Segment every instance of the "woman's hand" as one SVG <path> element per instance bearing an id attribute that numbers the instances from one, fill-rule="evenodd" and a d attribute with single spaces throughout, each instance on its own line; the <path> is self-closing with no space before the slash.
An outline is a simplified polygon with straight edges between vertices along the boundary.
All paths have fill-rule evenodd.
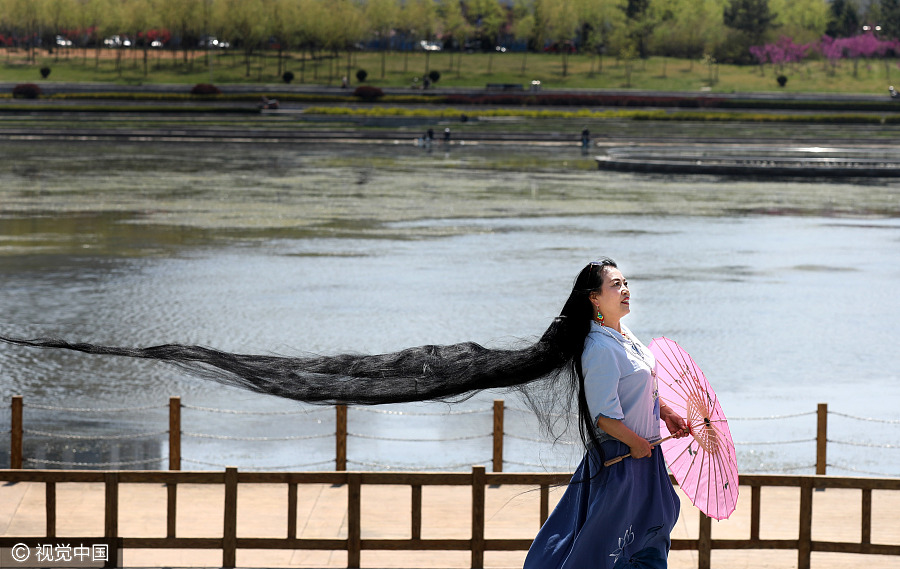
<path id="1" fill-rule="evenodd" d="M 648 441 L 638 436 L 637 439 L 629 446 L 631 458 L 640 458 L 649 457 L 652 452 L 652 447 Z"/>
<path id="2" fill-rule="evenodd" d="M 630 451 L 630 456 L 637 459 L 651 456 L 652 448 L 649 442 L 635 433 L 620 420 L 603 417 L 598 418 L 597 424 L 603 431 L 617 439 L 629 447 Z"/>
<path id="3" fill-rule="evenodd" d="M 660 417 L 665 423 L 671 435 L 675 438 L 683 438 L 689 434 L 689 429 L 685 420 L 670 407 L 666 405 L 661 405 L 660 410 Z"/>

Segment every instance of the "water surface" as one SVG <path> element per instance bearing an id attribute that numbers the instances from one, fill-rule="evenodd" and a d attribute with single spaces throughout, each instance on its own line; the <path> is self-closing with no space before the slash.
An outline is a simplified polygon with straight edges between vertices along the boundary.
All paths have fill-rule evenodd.
<path id="1" fill-rule="evenodd" d="M 673 178 L 597 172 L 577 148 L 456 147 L 427 153 L 407 143 L 361 146 L 124 145 L 4 145 L 6 160 L 0 168 L 0 306 L 5 334 L 52 335 L 110 343 L 192 342 L 237 351 L 276 353 L 382 352 L 414 345 L 474 340 L 490 346 L 516 345 L 539 336 L 559 310 L 581 265 L 603 254 L 616 258 L 630 281 L 634 298 L 628 324 L 645 342 L 665 334 L 690 351 L 718 391 L 732 421 L 743 471 L 812 472 L 814 443 L 765 444 L 814 438 L 816 403 L 827 402 L 834 412 L 880 419 L 881 423 L 833 416 L 829 439 L 887 445 L 896 439 L 895 407 L 900 395 L 894 364 L 900 233 L 897 182 L 751 181 L 694 176 Z M 175 394 L 185 403 L 185 468 L 332 467 L 334 415 L 328 409 L 302 413 L 300 405 L 207 384 L 160 364 L 0 346 L 0 398 L 21 394 L 26 398 L 26 428 L 48 432 L 107 436 L 149 432 L 147 438 L 96 441 L 29 434 L 25 455 L 60 462 L 154 461 L 165 455 L 165 401 Z M 350 437 L 351 468 L 461 468 L 490 461 L 490 400 L 508 397 L 506 470 L 570 467 L 580 454 L 575 445 L 540 443 L 535 423 L 508 394 L 486 393 L 460 405 L 425 404 L 350 411 L 350 432 L 379 438 Z M 900 451 L 830 444 L 831 472 L 900 475 Z M 151 409 L 105 414 L 59 411 L 70 407 Z M 270 414 L 255 415 L 209 412 L 201 407 Z"/>

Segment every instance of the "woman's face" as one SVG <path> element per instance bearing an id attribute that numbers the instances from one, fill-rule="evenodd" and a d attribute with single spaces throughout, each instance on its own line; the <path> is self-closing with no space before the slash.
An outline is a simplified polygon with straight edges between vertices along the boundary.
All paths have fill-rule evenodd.
<path id="1" fill-rule="evenodd" d="M 614 325 L 624 316 L 630 312 L 630 293 L 625 279 L 622 273 L 615 267 L 606 267 L 602 277 L 602 284 L 599 290 L 591 293 L 589 298 L 596 311 L 603 315 L 605 323 Z"/>

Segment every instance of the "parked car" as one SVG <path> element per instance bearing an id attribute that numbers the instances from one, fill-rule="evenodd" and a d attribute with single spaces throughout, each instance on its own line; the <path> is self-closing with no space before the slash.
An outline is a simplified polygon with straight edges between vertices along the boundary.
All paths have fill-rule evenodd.
<path id="1" fill-rule="evenodd" d="M 219 40 L 214 36 L 205 36 L 199 40 L 198 45 L 199 47 L 204 48 L 210 47 L 213 48 L 226 49 L 230 47 L 230 43 L 226 41 Z"/>
<path id="2" fill-rule="evenodd" d="M 103 43 L 105 47 L 115 48 L 120 47 L 132 47 L 132 40 L 125 36 L 115 35 L 110 37 L 103 40 Z"/>
<path id="3" fill-rule="evenodd" d="M 577 49 L 573 42 L 565 41 L 567 42 L 557 42 L 550 45 L 544 47 L 543 51 L 549 53 L 566 53 L 573 54 L 577 52 Z"/>
<path id="4" fill-rule="evenodd" d="M 438 44 L 433 42 L 429 42 L 425 40 L 421 40 L 418 45 L 418 49 L 425 51 L 441 51 L 442 47 Z"/>

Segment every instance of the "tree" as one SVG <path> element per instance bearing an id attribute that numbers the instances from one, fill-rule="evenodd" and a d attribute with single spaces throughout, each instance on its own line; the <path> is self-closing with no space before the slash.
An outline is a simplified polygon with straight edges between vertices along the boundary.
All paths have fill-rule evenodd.
<path id="1" fill-rule="evenodd" d="M 384 79 L 386 72 L 386 55 L 390 48 L 390 35 L 398 18 L 400 7 L 396 0 L 368 0 L 364 9 L 365 19 L 368 24 L 369 29 L 374 35 L 379 43 L 381 54 L 381 78 Z"/>
<path id="2" fill-rule="evenodd" d="M 414 47 L 420 41 L 428 41 L 432 39 L 437 19 L 437 7 L 434 0 L 407 0 L 403 3 L 398 20 L 398 27 L 407 41 L 411 41 Z M 430 63 L 430 51 L 426 49 L 425 68 L 424 74 L 427 74 Z M 408 57 L 409 49 L 404 51 L 404 72 L 408 71 Z"/>
<path id="3" fill-rule="evenodd" d="M 624 7 L 629 33 L 632 39 L 632 43 L 636 48 L 638 57 L 645 59 L 648 55 L 648 40 L 654 29 L 662 19 L 661 14 L 657 11 L 652 9 L 650 0 L 628 0 Z"/>
<path id="4" fill-rule="evenodd" d="M 778 34 L 792 38 L 795 42 L 804 43 L 818 41 L 825 32 L 829 21 L 829 5 L 826 0 L 770 0 L 770 6 L 777 15 L 774 21 L 774 26 L 778 28 Z"/>
<path id="5" fill-rule="evenodd" d="M 157 16 L 158 12 L 154 10 L 150 3 L 145 0 L 126 0 L 122 3 L 123 9 L 123 13 L 122 28 L 136 43 L 140 43 L 143 56 L 143 73 L 145 77 L 148 75 L 148 53 L 150 46 L 150 41 L 146 33 L 152 28 L 156 26 L 158 21 Z"/>
<path id="6" fill-rule="evenodd" d="M 655 7 L 663 12 L 665 24 L 656 28 L 651 36 L 650 45 L 652 51 L 664 56 L 687 58 L 692 63 L 711 51 L 723 41 L 724 37 L 722 22 L 722 6 L 719 0 L 661 0 Z"/>
<path id="7" fill-rule="evenodd" d="M 850 37 L 856 35 L 860 30 L 860 18 L 855 4 L 850 0 L 832 0 L 830 8 L 830 18 L 826 27 L 825 33 L 832 38 Z"/>
<path id="8" fill-rule="evenodd" d="M 535 18 L 537 25 L 538 37 L 561 47 L 558 51 L 562 54 L 562 75 L 567 77 L 568 65 L 569 47 L 580 26 L 580 13 L 578 0 L 536 0 L 535 9 Z"/>
<path id="9" fill-rule="evenodd" d="M 35 51 L 38 40 L 42 22 L 42 17 L 41 2 L 34 0 L 9 0 L 7 7 L 10 18 L 23 33 L 27 42 L 26 46 L 27 48 L 28 60 L 31 64 L 35 62 Z"/>
<path id="10" fill-rule="evenodd" d="M 582 4 L 582 49 L 586 52 L 596 54 L 600 62 L 600 68 L 602 72 L 602 53 L 615 48 L 613 40 L 613 31 L 618 28 L 624 28 L 626 0 L 597 0 Z"/>
<path id="11" fill-rule="evenodd" d="M 177 37 L 180 38 L 183 62 L 187 64 L 189 60 L 189 53 L 202 37 L 211 35 L 212 23 L 211 0 L 158 0 L 157 9 L 161 19 L 161 24 Z M 207 57 L 211 57 L 209 50 L 207 45 Z M 173 59 L 177 57 L 177 53 L 173 51 Z"/>
<path id="12" fill-rule="evenodd" d="M 461 66 L 461 61 L 470 27 L 463 13 L 461 3 L 457 0 L 442 0 L 438 8 L 438 12 L 443 30 L 444 34 L 444 39 L 443 43 L 445 48 L 452 47 L 457 50 L 457 63 L 456 65 L 457 77 L 459 77 Z M 453 59 L 451 54 L 451 71 L 453 66 L 452 63 Z"/>
<path id="13" fill-rule="evenodd" d="M 44 10 L 46 11 L 46 18 L 48 26 L 43 35 L 42 41 L 46 42 L 48 46 L 54 46 L 56 50 L 55 58 L 58 62 L 60 49 L 55 44 L 57 35 L 65 36 L 68 35 L 70 26 L 74 25 L 77 6 L 74 0 L 45 0 Z"/>
<path id="14" fill-rule="evenodd" d="M 351 55 L 357 44 L 364 39 L 366 32 L 365 18 L 361 8 L 354 0 L 338 0 L 333 7 L 337 17 L 337 21 L 342 23 L 335 35 L 335 52 L 340 49 L 344 49 L 347 54 L 345 76 L 350 81 L 352 64 Z"/>
<path id="15" fill-rule="evenodd" d="M 723 19 L 724 25 L 730 29 L 727 40 L 721 48 L 718 59 L 738 63 L 751 63 L 751 58 L 748 47 L 763 44 L 767 34 L 773 26 L 777 15 L 770 10 L 769 0 L 730 0 L 724 10 Z"/>
<path id="16" fill-rule="evenodd" d="M 275 40 L 278 54 L 276 76 L 283 77 L 284 65 L 284 51 L 292 47 L 294 38 L 292 31 L 297 24 L 298 16 L 298 4 L 293 0 L 272 0 L 271 9 L 272 9 L 271 30 L 272 35 Z"/>
<path id="17" fill-rule="evenodd" d="M 100 58 L 100 54 L 104 46 L 104 39 L 112 35 L 119 33 L 121 24 L 121 7 L 119 2 L 114 0 L 87 0 L 86 10 L 90 13 L 91 17 L 92 25 L 95 31 L 95 65 L 99 68 Z M 119 65 L 121 54 L 121 47 L 117 48 L 117 66 Z"/>
<path id="18" fill-rule="evenodd" d="M 900 0 L 880 0 L 879 8 L 881 16 L 879 20 L 881 27 L 881 33 L 883 37 L 892 38 L 896 38 L 900 37 Z"/>
<path id="19" fill-rule="evenodd" d="M 526 67 L 527 57 L 529 50 L 535 41 L 536 31 L 536 21 L 533 13 L 529 5 L 523 0 L 516 0 L 513 6 L 513 21 L 512 32 L 515 39 L 520 40 L 525 40 L 528 46 L 523 52 L 521 71 L 522 76 L 526 73 Z"/>
<path id="20" fill-rule="evenodd" d="M 327 31 L 320 24 L 328 20 L 328 8 L 325 3 L 320 0 L 298 0 L 299 18 L 296 26 L 293 30 L 296 45 L 309 51 L 310 60 L 314 61 L 318 52 L 325 44 Z M 306 60 L 304 56 L 301 60 L 301 82 L 305 82 L 305 70 Z M 318 79 L 318 66 L 313 65 L 313 78 Z"/>
<path id="21" fill-rule="evenodd" d="M 232 42 L 232 46 L 241 49 L 244 55 L 246 69 L 245 76 L 249 78 L 251 67 L 251 57 L 255 50 L 268 35 L 268 29 L 270 12 L 267 0 L 219 0 L 214 4 L 213 17 L 214 21 L 218 22 L 226 36 Z"/>
<path id="22" fill-rule="evenodd" d="M 754 45 L 760 44 L 778 15 L 771 12 L 769 6 L 769 0 L 731 0 L 724 10 L 724 23 L 728 27 L 741 32 L 747 36 Z"/>
<path id="23" fill-rule="evenodd" d="M 470 20 L 474 17 L 473 27 L 484 48 L 489 52 L 487 73 L 490 73 L 492 68 L 492 60 L 500 33 L 507 21 L 507 13 L 497 0 L 470 0 L 468 6 Z"/>

